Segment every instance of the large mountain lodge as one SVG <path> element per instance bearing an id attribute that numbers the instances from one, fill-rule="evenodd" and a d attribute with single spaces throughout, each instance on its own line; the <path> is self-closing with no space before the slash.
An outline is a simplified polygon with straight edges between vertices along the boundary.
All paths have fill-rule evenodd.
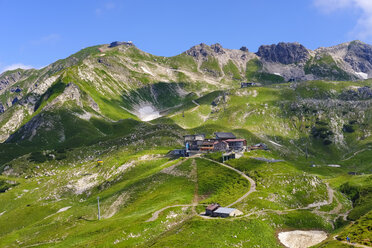
<path id="1" fill-rule="evenodd" d="M 215 138 L 210 139 L 206 139 L 205 134 L 201 134 L 187 135 L 184 136 L 184 141 L 185 149 L 177 149 L 172 151 L 170 155 L 181 156 L 188 156 L 202 153 L 211 152 L 223 152 L 225 157 L 232 158 L 236 158 L 242 156 L 245 151 L 253 149 L 267 149 L 267 146 L 263 144 L 259 144 L 251 146 L 247 148 L 247 141 L 241 138 L 237 138 L 233 133 L 229 132 L 215 132 Z"/>

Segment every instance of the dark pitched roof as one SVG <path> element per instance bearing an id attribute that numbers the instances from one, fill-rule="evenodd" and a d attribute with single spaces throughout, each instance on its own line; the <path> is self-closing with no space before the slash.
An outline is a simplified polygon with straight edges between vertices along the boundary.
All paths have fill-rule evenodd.
<path id="1" fill-rule="evenodd" d="M 236 139 L 236 137 L 233 133 L 229 132 L 215 132 L 216 138 L 219 139 Z"/>
<path id="2" fill-rule="evenodd" d="M 221 206 L 218 204 L 209 204 L 211 205 L 207 206 L 206 210 L 214 211 L 215 210 L 219 208 Z"/>

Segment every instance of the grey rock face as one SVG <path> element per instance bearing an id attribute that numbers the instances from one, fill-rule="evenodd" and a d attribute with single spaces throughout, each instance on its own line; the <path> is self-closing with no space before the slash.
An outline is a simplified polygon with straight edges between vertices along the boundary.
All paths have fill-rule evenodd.
<path id="1" fill-rule="evenodd" d="M 10 90 L 10 92 L 17 93 L 19 93 L 23 90 L 18 87 L 20 86 L 15 87 L 17 88 L 13 88 L 13 86 Z"/>
<path id="2" fill-rule="evenodd" d="M 123 45 L 129 46 L 133 46 L 135 45 L 131 42 L 123 42 L 115 41 L 111 43 L 110 42 L 109 48 L 111 48 Z"/>
<path id="3" fill-rule="evenodd" d="M 51 130 L 55 130 L 57 127 L 61 129 L 60 119 L 55 119 L 60 116 L 56 115 L 50 116 L 49 114 L 41 113 L 32 118 L 31 120 L 17 130 L 16 132 L 9 136 L 5 143 L 10 143 L 18 141 L 27 140 L 32 141 L 35 136 L 36 134 L 37 136 L 38 131 L 42 130 L 47 132 Z"/>
<path id="4" fill-rule="evenodd" d="M 16 96 L 12 101 L 12 105 L 16 104 L 19 100 Z"/>
<path id="5" fill-rule="evenodd" d="M 347 53 L 345 57 L 345 62 L 349 63 L 354 70 L 358 72 L 362 72 L 367 73 L 372 70 L 372 46 L 358 41 L 354 41 L 349 44 Z"/>
<path id="6" fill-rule="evenodd" d="M 218 43 L 211 45 L 211 49 L 216 53 L 219 54 L 223 54 L 226 52 L 222 49 L 224 48 Z"/>
<path id="7" fill-rule="evenodd" d="M 112 65 L 105 59 L 103 58 L 98 58 L 97 61 L 97 62 L 109 67 Z"/>
<path id="8" fill-rule="evenodd" d="M 208 56 L 208 45 L 202 43 L 198 45 L 191 48 L 185 52 L 186 54 L 191 56 L 195 58 L 206 57 Z"/>
<path id="9" fill-rule="evenodd" d="M 284 64 L 288 64 L 306 62 L 310 55 L 308 50 L 302 45 L 298 43 L 285 43 L 281 42 L 276 45 L 275 44 L 269 45 L 265 45 L 261 46 L 256 54 L 264 60 L 270 62 L 278 62 Z"/>
<path id="10" fill-rule="evenodd" d="M 367 87 L 361 87 L 356 91 L 353 90 L 349 90 L 342 92 L 339 98 L 343 100 L 351 101 L 364 100 L 372 99 L 372 90 L 370 87 L 366 86 Z"/>
<path id="11" fill-rule="evenodd" d="M 0 114 L 5 112 L 5 108 L 4 108 L 3 104 L 0 103 Z"/>
<path id="12" fill-rule="evenodd" d="M 200 44 L 195 46 L 191 48 L 185 52 L 186 54 L 191 56 L 197 59 L 203 59 L 208 57 L 209 56 L 219 55 L 226 54 L 226 52 L 223 48 L 219 43 L 214 44 L 210 46 L 207 45 L 203 43 Z"/>
<path id="13" fill-rule="evenodd" d="M 0 78 L 0 91 L 8 86 L 12 85 L 21 79 L 22 75 L 23 74 L 19 71 L 15 71 L 17 72 L 11 73 L 11 74 Z"/>

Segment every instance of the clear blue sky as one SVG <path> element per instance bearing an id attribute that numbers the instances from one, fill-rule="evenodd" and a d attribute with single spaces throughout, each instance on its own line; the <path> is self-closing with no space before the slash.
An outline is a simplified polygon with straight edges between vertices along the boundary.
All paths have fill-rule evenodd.
<path id="1" fill-rule="evenodd" d="M 40 0 L 0 0 L 0 29 L 1 33 L 0 46 L 0 72 L 11 65 L 18 64 L 28 65 L 38 68 L 70 55 L 85 47 L 116 41 L 133 41 L 138 48 L 155 55 L 170 56 L 178 54 L 201 42 L 209 44 L 220 43 L 223 47 L 235 49 L 245 46 L 255 53 L 261 44 L 270 44 L 282 41 L 289 42 L 298 41 L 312 50 L 321 46 L 329 46 L 360 38 L 360 33 L 354 32 L 362 18 L 369 13 L 360 6 L 340 6 L 333 10 L 332 0 L 322 0 L 331 4 L 327 5 L 316 3 L 320 0 L 232 0 L 228 1 L 212 0 L 136 0 L 66 0 L 62 1 Z M 370 37 L 366 34 L 364 41 L 368 42 Z"/>

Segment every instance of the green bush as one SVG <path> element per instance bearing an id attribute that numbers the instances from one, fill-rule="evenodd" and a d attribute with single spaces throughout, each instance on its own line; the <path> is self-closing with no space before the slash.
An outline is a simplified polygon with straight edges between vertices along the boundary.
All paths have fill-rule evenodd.
<path id="1" fill-rule="evenodd" d="M 11 187 L 12 185 L 8 183 L 4 180 L 0 180 L 0 193 L 3 193 Z"/>
<path id="2" fill-rule="evenodd" d="M 359 187 L 350 185 L 348 181 L 340 186 L 340 191 L 349 197 L 352 202 L 354 203 L 359 199 L 360 195 L 359 190 L 360 192 L 360 188 Z"/>
<path id="3" fill-rule="evenodd" d="M 38 163 L 42 163 L 46 161 L 47 160 L 47 156 L 45 156 L 42 152 L 38 151 L 34 152 L 32 152 L 29 157 L 29 161 Z"/>
<path id="4" fill-rule="evenodd" d="M 346 124 L 343 126 L 343 130 L 344 132 L 353 133 L 355 131 L 352 125 Z"/>
<path id="5" fill-rule="evenodd" d="M 351 200 L 353 204 L 353 208 L 350 212 L 348 216 L 348 219 L 352 220 L 356 220 L 367 213 L 372 210 L 372 187 L 368 186 L 360 186 L 350 185 L 349 182 L 345 182 L 347 183 L 342 184 L 339 189 L 343 193 Z"/>
<path id="6" fill-rule="evenodd" d="M 55 159 L 58 160 L 62 160 L 67 158 L 66 154 L 62 153 L 59 153 L 58 155 L 57 153 Z"/>
<path id="7" fill-rule="evenodd" d="M 336 229 L 346 226 L 349 222 L 350 221 L 345 221 L 342 216 L 341 216 L 337 218 L 334 225 L 335 226 L 335 230 Z"/>

